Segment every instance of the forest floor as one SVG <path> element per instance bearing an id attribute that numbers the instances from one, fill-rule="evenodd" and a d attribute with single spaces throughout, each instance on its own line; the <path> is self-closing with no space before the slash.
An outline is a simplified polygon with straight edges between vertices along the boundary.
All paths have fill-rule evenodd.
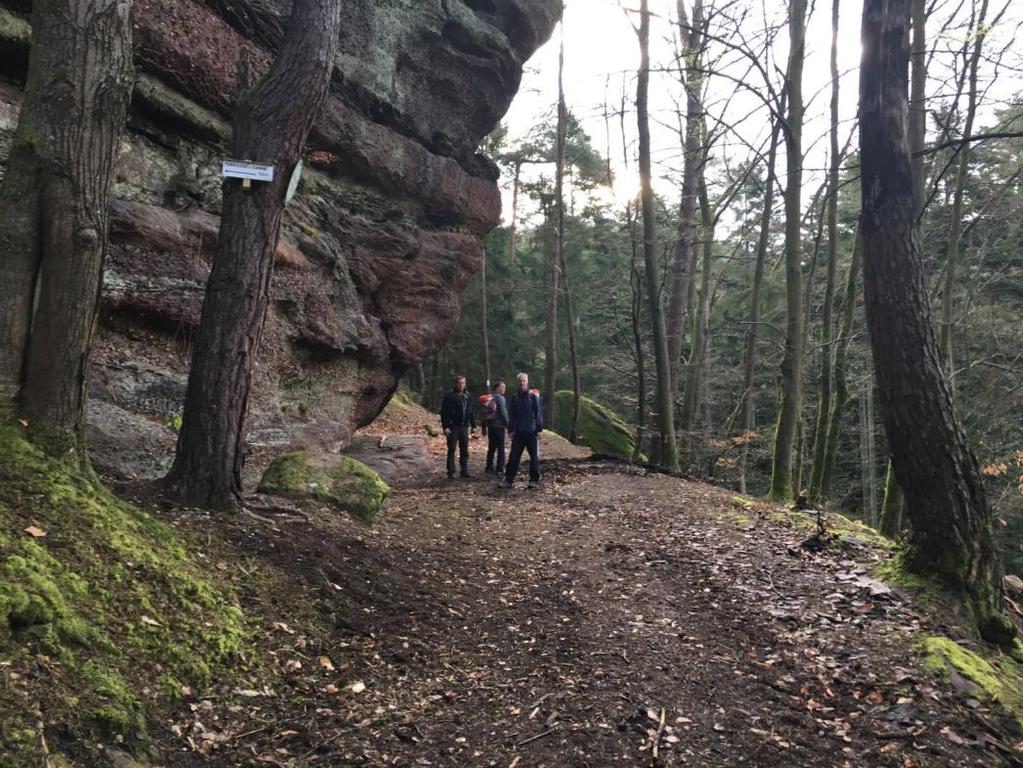
<path id="1" fill-rule="evenodd" d="M 841 535 L 821 552 L 802 546 L 814 529 L 812 517 L 625 464 L 582 458 L 575 448 L 556 440 L 547 446 L 542 489 L 499 490 L 492 476 L 482 475 L 481 442 L 473 442 L 473 479 L 446 481 L 440 455 L 434 475 L 394 491 L 376 523 L 368 526 L 323 508 L 269 509 L 228 519 L 179 514 L 176 523 L 196 530 L 223 571 L 241 562 L 236 580 L 243 608 L 260 622 L 258 643 L 266 658 L 210 696 L 186 698 L 183 711 L 168 713 L 160 763 L 175 766 L 499 766 L 506 768 L 633 766 L 833 766 L 838 767 L 1020 765 L 1020 735 L 1013 720 L 959 677 L 942 683 L 920 665 L 924 638 L 948 634 L 969 644 L 968 636 L 922 602 L 869 576 L 891 553 L 867 531 L 844 522 Z"/>

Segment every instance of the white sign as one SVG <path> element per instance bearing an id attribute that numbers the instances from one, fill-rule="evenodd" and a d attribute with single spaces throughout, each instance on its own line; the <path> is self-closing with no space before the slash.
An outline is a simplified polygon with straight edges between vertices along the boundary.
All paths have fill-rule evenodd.
<path id="1" fill-rule="evenodd" d="M 300 158 L 297 163 L 292 174 L 286 194 L 285 201 L 285 205 L 290 204 L 294 197 L 297 191 L 301 177 L 304 164 L 302 159 Z"/>
<path id="2" fill-rule="evenodd" d="M 264 182 L 272 182 L 274 178 L 274 167 L 270 165 L 261 164 L 242 161 L 228 160 L 224 160 L 222 164 L 223 170 L 222 175 L 226 178 L 236 178 Z"/>

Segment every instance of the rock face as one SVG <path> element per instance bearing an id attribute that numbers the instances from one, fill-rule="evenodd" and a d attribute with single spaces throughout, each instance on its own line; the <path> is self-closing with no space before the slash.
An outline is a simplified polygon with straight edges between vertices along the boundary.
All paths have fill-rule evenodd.
<path id="1" fill-rule="evenodd" d="M 342 0 L 345 7 L 341 48 L 329 97 L 311 138 L 299 193 L 286 214 L 249 417 L 249 443 L 255 447 L 292 445 L 337 451 L 380 412 L 404 371 L 440 348 L 459 321 L 460 293 L 482 264 L 481 238 L 500 221 L 496 166 L 475 150 L 505 112 L 519 84 L 523 63 L 551 33 L 562 5 L 556 0 Z M 203 289 L 219 227 L 220 173 L 240 55 L 246 57 L 254 77 L 267 69 L 284 34 L 288 10 L 284 0 L 135 0 L 133 15 L 138 76 L 128 134 L 119 158 L 99 336 L 94 361 L 95 396 L 104 425 L 112 423 L 109 407 L 123 408 L 158 424 L 173 422 L 181 408 L 190 337 L 200 318 Z M 0 0 L 0 88 L 0 161 L 4 161 L 16 119 L 30 31 L 24 0 Z"/>

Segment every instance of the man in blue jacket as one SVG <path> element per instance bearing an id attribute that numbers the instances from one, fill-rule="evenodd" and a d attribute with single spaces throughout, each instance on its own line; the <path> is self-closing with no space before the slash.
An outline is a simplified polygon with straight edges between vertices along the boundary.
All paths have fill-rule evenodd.
<path id="1" fill-rule="evenodd" d="M 520 372 L 517 377 L 517 392 L 508 400 L 509 428 L 512 434 L 511 448 L 503 486 L 510 489 L 516 476 L 521 460 L 523 450 L 528 451 L 530 462 L 529 475 L 529 488 L 537 488 L 540 480 L 538 449 L 538 437 L 543 429 L 543 415 L 541 399 L 538 393 L 530 392 L 528 375 Z"/>
<path id="2" fill-rule="evenodd" d="M 453 389 L 446 393 L 443 399 L 440 414 L 443 431 L 447 441 L 447 475 L 449 479 L 454 477 L 455 469 L 455 449 L 457 444 L 459 454 L 460 473 L 463 478 L 469 477 L 468 466 L 468 450 L 470 431 L 475 431 L 476 426 L 474 410 L 467 391 L 465 376 L 456 376 Z"/>

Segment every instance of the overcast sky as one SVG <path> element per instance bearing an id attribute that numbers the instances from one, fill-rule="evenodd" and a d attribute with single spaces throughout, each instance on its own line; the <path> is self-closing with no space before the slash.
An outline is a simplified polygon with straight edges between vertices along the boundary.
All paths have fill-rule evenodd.
<path id="1" fill-rule="evenodd" d="M 624 12 L 620 0 L 567 0 L 564 26 L 566 56 L 565 83 L 568 107 L 582 122 L 597 149 L 604 154 L 609 143 L 604 118 L 605 99 L 614 113 L 619 112 L 624 86 L 627 102 L 626 131 L 630 154 L 634 155 L 635 116 L 633 107 L 639 46 L 632 26 L 638 15 Z M 677 75 L 655 71 L 673 64 L 677 33 L 675 0 L 650 0 L 652 18 L 651 37 L 653 75 L 650 94 L 655 188 L 668 199 L 676 200 L 681 164 L 676 103 L 683 95 Z M 828 162 L 828 119 L 830 96 L 831 1 L 820 0 L 809 19 L 804 77 L 804 100 L 807 107 L 804 137 L 805 199 L 817 188 Z M 738 163 L 750 156 L 748 145 L 765 147 L 770 123 L 756 96 L 740 90 L 721 77 L 710 84 L 707 109 L 713 118 L 725 114 L 729 121 L 738 125 L 734 135 L 723 138 L 714 155 Z M 541 119 L 554 120 L 557 91 L 558 31 L 529 61 L 520 92 L 506 117 L 512 144 Z M 854 127 L 857 103 L 861 1 L 845 0 L 840 15 L 840 144 L 845 145 Z M 769 67 L 784 69 L 787 52 L 786 3 L 775 0 L 737 0 L 731 7 L 749 9 L 744 28 L 753 36 L 768 23 L 783 25 Z M 610 142 L 612 162 L 618 179 L 614 198 L 624 201 L 639 188 L 633 166 L 628 172 L 623 166 L 622 138 L 617 116 L 612 119 Z M 986 45 L 993 55 L 1008 45 L 1018 63 L 1020 48 L 1013 43 L 1023 8 L 1013 8 L 1010 0 L 991 2 L 992 14 L 1009 4 L 998 31 Z M 1014 71 L 1002 74 L 996 92 L 1023 90 Z M 962 44 L 962 35 L 953 29 L 941 35 L 941 45 L 950 49 Z M 942 9 L 953 6 L 949 0 L 938 0 L 938 9 L 927 28 L 936 38 Z M 934 65 L 929 94 L 941 90 L 941 67 Z M 727 70 L 734 77 L 744 76 L 747 63 L 739 64 L 734 58 Z M 981 83 L 994 76 L 993 65 L 987 65 Z M 638 0 L 626 0 L 625 7 L 638 8 Z M 711 43 L 711 55 L 724 49 Z M 971 0 L 962 3 L 968 13 Z"/>

